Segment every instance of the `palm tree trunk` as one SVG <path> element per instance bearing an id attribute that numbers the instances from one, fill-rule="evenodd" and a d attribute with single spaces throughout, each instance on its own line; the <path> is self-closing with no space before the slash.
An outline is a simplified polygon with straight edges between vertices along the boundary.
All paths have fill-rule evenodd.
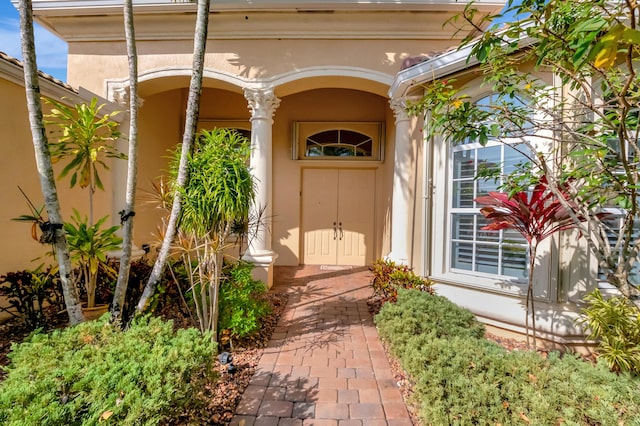
<path id="1" fill-rule="evenodd" d="M 202 84 L 205 53 L 207 40 L 210 4 L 210 0 L 197 0 L 197 15 L 194 39 L 194 53 L 192 74 L 189 91 L 184 132 L 183 134 L 181 154 L 176 183 L 179 188 L 184 188 L 188 178 L 187 162 L 195 135 L 199 111 L 199 107 Z M 180 214 L 182 197 L 179 189 L 175 192 L 169 221 L 163 242 L 149 279 L 138 303 L 136 312 L 140 313 L 145 310 L 151 297 L 155 293 L 157 285 L 169 256 L 170 248 L 176 235 L 178 221 Z"/>
<path id="2" fill-rule="evenodd" d="M 123 226 L 123 234 L 122 255 L 120 259 L 120 267 L 111 310 L 112 314 L 112 320 L 117 321 L 121 319 L 127 290 L 130 270 L 133 235 L 133 220 L 136 188 L 137 182 L 137 133 L 138 111 L 138 69 L 133 10 L 133 0 L 124 0 L 124 19 L 129 68 L 129 138 L 128 161 L 126 195 L 126 205 L 122 216 Z"/>
<path id="3" fill-rule="evenodd" d="M 21 41 L 23 60 L 23 66 L 27 103 L 37 168 L 40 178 L 40 184 L 50 224 L 54 233 L 53 243 L 59 266 L 59 270 L 65 303 L 71 326 L 84 321 L 79 297 L 72 278 L 72 272 L 69 249 L 64 231 L 62 226 L 63 222 L 60 207 L 48 145 L 44 127 L 34 41 L 32 6 L 31 0 L 20 0 L 19 5 Z"/>

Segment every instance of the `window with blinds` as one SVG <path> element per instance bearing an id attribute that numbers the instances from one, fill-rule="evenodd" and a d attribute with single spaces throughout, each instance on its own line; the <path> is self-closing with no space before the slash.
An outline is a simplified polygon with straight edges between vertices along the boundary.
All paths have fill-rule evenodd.
<path id="1" fill-rule="evenodd" d="M 518 279 L 527 279 L 528 273 L 527 242 L 516 230 L 485 231 L 481 229 L 489 223 L 480 212 L 480 206 L 475 203 L 474 199 L 491 191 L 497 191 L 502 179 L 514 171 L 517 165 L 526 162 L 526 157 L 512 146 L 499 142 L 489 142 L 484 146 L 472 140 L 452 148 L 452 163 L 450 202 L 450 268 L 459 272 L 470 272 L 506 276 Z M 501 177 L 496 180 L 477 179 L 478 172 L 484 168 L 498 170 Z"/>
<path id="2" fill-rule="evenodd" d="M 609 244 L 620 262 L 624 261 L 623 257 L 626 256 L 617 246 L 618 246 L 619 233 L 623 223 L 625 214 L 624 210 L 617 208 L 608 208 L 604 210 L 610 215 L 602 221 L 608 229 L 606 231 Z M 629 279 L 630 283 L 637 287 L 640 285 L 640 259 L 637 259 L 629 275 Z M 635 220 L 633 228 L 632 240 L 637 241 L 640 237 L 640 220 Z M 598 279 L 601 281 L 606 281 L 606 275 L 604 271 L 601 267 L 598 267 Z"/>

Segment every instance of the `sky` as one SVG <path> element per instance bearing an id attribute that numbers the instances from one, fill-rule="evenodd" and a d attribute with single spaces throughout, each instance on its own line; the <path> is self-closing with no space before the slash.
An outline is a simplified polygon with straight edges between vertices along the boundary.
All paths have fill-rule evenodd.
<path id="1" fill-rule="evenodd" d="M 37 24 L 35 25 L 36 57 L 38 68 L 43 71 L 63 81 L 66 81 L 66 71 L 67 44 L 56 36 Z M 19 13 L 10 0 L 0 0 L 0 51 L 18 59 L 22 58 L 20 45 L 19 24 Z"/>
<path id="2" fill-rule="evenodd" d="M 39 69 L 63 81 L 66 81 L 66 68 L 67 44 L 56 36 L 37 24 L 35 24 L 36 58 L 37 64 Z M 10 0 L 0 0 L 0 50 L 10 56 L 20 59 L 22 58 L 19 28 L 19 13 Z"/>

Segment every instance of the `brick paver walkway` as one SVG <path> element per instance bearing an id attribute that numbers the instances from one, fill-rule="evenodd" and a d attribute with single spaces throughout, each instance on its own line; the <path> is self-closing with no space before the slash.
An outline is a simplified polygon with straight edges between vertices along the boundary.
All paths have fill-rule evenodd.
<path id="1" fill-rule="evenodd" d="M 290 295 L 288 304 L 272 337 L 259 362 L 257 369 L 236 410 L 232 425 L 256 426 L 261 425 L 338 425 L 412 425 L 411 421 L 380 341 L 366 302 L 372 291 L 368 284 L 372 276 L 366 268 L 327 270 L 320 267 L 276 267 L 274 283 L 280 289 L 285 288 Z"/>

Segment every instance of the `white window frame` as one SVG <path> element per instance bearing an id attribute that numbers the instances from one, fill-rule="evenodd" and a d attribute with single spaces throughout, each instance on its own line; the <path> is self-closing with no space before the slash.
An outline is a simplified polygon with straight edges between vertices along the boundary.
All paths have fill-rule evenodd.
<path id="1" fill-rule="evenodd" d="M 503 256 L 505 244 L 504 231 L 492 231 L 498 233 L 497 237 L 497 241 L 480 241 L 478 232 L 473 232 L 473 240 L 457 239 L 454 238 L 453 221 L 455 215 L 472 215 L 477 218 L 482 216 L 480 212 L 480 204 L 473 207 L 453 207 L 454 185 L 456 182 L 469 181 L 464 178 L 456 180 L 453 175 L 454 159 L 456 152 L 473 151 L 477 153 L 483 149 L 496 148 L 500 148 L 500 165 L 504 164 L 505 150 L 508 149 L 502 142 L 490 141 L 483 146 L 478 143 L 470 143 L 450 148 L 450 161 L 451 177 L 449 180 L 449 192 L 451 196 L 447 203 L 448 213 L 451 223 L 450 235 L 448 243 L 450 244 L 449 253 L 451 257 L 452 246 L 455 242 L 471 245 L 472 249 L 472 269 L 477 266 L 476 262 L 477 250 L 479 246 L 487 246 L 498 248 L 496 269 L 500 270 L 503 265 Z M 527 277 L 516 278 L 509 275 L 504 275 L 499 272 L 494 273 L 463 269 L 454 267 L 450 259 L 449 267 L 452 271 L 464 274 L 485 275 L 492 277 L 498 276 L 502 279 L 508 279 L 520 284 L 526 283 Z M 520 243 L 514 245 L 525 250 L 525 254 L 528 247 L 525 240 Z M 477 192 L 477 185 L 473 183 L 474 192 L 471 199 L 474 199 L 480 195 Z M 473 169 L 477 173 L 478 161 L 478 157 L 474 154 L 474 164 Z M 528 264 L 527 256 L 525 255 L 524 261 L 526 270 Z M 474 218 L 474 227 L 477 222 Z M 475 182 L 474 178 L 471 182 Z"/>
<path id="2" fill-rule="evenodd" d="M 454 150 L 450 143 L 442 140 L 437 140 L 429 143 L 434 143 L 433 156 L 433 193 L 435 210 L 432 214 L 431 263 L 431 278 L 440 283 L 479 289 L 484 291 L 521 296 L 525 295 L 527 280 L 508 276 L 451 268 L 451 257 L 452 251 L 453 235 L 452 231 L 453 211 L 452 203 L 453 191 L 453 156 Z M 534 283 L 547 283 L 550 285 L 534 285 L 534 294 L 536 298 L 550 300 L 556 296 L 552 293 L 557 292 L 557 274 L 558 256 L 553 236 L 539 244 Z M 493 94 L 494 93 L 478 88 L 467 93 L 475 102 Z M 503 142 L 489 141 L 485 147 L 494 146 Z M 476 214 L 478 208 L 466 209 Z M 458 209 L 458 212 L 464 212 L 465 209 Z"/>

